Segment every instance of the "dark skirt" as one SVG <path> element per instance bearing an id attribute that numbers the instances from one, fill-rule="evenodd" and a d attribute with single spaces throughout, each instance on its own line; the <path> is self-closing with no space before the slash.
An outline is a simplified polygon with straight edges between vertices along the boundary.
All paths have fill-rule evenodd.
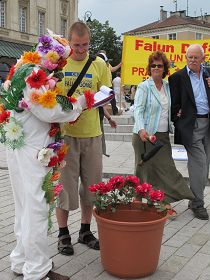
<path id="1" fill-rule="evenodd" d="M 169 132 L 157 132 L 155 135 L 164 145 L 152 158 L 145 162 L 141 166 L 141 156 L 144 152 L 144 143 L 137 134 L 133 134 L 132 143 L 134 149 L 135 155 L 135 175 L 139 178 L 141 183 L 145 182 L 151 184 L 155 188 L 159 189 L 165 193 L 166 199 L 169 203 L 185 199 L 193 200 L 194 196 L 181 174 L 176 168 L 174 161 L 172 157 L 172 150 L 169 138 Z M 152 144 L 147 141 L 146 144 L 146 150 L 147 152 L 154 148 Z"/>

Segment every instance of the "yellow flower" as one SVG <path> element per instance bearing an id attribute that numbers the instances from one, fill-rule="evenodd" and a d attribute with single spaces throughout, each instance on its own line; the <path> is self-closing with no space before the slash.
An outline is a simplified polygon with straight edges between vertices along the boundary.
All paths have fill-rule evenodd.
<path id="1" fill-rule="evenodd" d="M 36 52 L 24 52 L 24 53 L 21 59 L 24 62 L 22 63 L 28 64 L 26 63 L 36 64 L 40 64 L 41 59 L 40 55 Z"/>
<path id="2" fill-rule="evenodd" d="M 63 95 L 60 93 L 62 93 L 60 88 L 56 87 L 55 86 L 54 90 L 56 93 L 56 95 Z"/>
<path id="3" fill-rule="evenodd" d="M 60 58 L 57 52 L 52 50 L 51 50 L 44 56 L 51 61 L 53 63 L 57 63 L 57 62 L 59 59 Z"/>
<path id="4" fill-rule="evenodd" d="M 57 93 L 55 91 L 49 90 L 47 91 L 39 97 L 39 104 L 46 108 L 52 108 L 57 104 L 56 97 Z"/>

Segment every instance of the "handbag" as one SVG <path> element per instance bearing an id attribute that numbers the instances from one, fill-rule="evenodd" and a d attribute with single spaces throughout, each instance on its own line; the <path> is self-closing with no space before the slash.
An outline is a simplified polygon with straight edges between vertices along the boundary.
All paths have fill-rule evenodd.
<path id="1" fill-rule="evenodd" d="M 94 55 L 89 55 L 89 57 L 87 61 L 77 78 L 74 83 L 68 91 L 67 95 L 68 97 L 72 96 L 75 91 L 77 88 L 79 84 L 89 68 L 91 64 L 96 58 L 96 56 Z"/>
<path id="2" fill-rule="evenodd" d="M 152 142 L 148 140 L 154 147 L 153 149 L 148 152 L 146 150 L 146 144 L 144 141 L 144 152 L 145 153 L 141 154 L 141 159 L 142 159 L 140 163 L 141 166 L 144 162 L 145 162 L 152 158 L 164 145 L 160 140 L 156 140 L 155 142 Z"/>

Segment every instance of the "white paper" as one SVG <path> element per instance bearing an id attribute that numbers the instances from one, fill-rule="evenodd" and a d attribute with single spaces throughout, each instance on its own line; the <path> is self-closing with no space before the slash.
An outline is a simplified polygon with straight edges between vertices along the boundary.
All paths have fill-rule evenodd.
<path id="1" fill-rule="evenodd" d="M 99 90 L 96 94 L 95 92 L 94 99 L 94 107 L 102 106 L 109 102 L 114 96 L 114 91 L 110 88 L 106 86 L 101 86 L 100 91 Z"/>

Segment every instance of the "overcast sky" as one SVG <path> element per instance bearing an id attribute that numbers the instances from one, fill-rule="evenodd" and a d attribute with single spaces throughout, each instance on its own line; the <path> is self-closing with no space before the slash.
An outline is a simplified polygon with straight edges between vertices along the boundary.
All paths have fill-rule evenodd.
<path id="1" fill-rule="evenodd" d="M 174 0 L 79 0 L 78 15 L 80 19 L 84 19 L 85 12 L 89 10 L 92 14 L 91 18 L 96 19 L 103 23 L 108 20 L 111 27 L 113 27 L 118 36 L 122 33 L 139 27 L 157 20 L 159 19 L 160 11 L 160 6 L 164 6 L 163 10 L 170 11 L 175 11 L 175 5 Z M 198 16 L 205 13 L 210 14 L 210 0 L 177 0 L 177 6 L 178 10 L 187 10 L 187 1 L 189 6 L 188 11 L 188 16 Z"/>

